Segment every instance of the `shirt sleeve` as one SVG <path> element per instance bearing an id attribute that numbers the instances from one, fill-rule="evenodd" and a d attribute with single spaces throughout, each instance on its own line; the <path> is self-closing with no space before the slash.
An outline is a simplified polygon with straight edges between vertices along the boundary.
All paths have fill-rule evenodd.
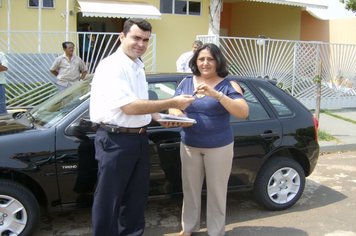
<path id="1" fill-rule="evenodd" d="M 176 64 L 177 72 L 184 72 L 185 65 L 184 60 L 184 54 L 183 54 L 177 59 Z"/>
<path id="2" fill-rule="evenodd" d="M 233 99 L 242 99 L 244 98 L 242 94 L 235 90 L 233 86 L 232 86 L 230 82 L 229 81 L 229 85 L 228 87 L 227 94 L 225 94 L 229 97 Z"/>
<path id="3" fill-rule="evenodd" d="M 1 65 L 7 68 L 8 68 L 8 61 L 5 55 L 6 54 L 0 54 L 0 61 Z"/>
<path id="4" fill-rule="evenodd" d="M 124 73 L 126 72 L 120 68 L 116 68 L 116 71 L 113 71 L 109 64 L 101 67 L 97 67 L 95 74 L 94 73 L 93 83 L 95 83 L 95 95 L 97 95 L 96 99 L 101 100 L 100 104 L 104 104 L 105 107 L 110 110 L 116 109 L 128 104 L 138 99 L 136 95 L 133 93 L 128 80 L 128 76 Z"/>
<path id="5" fill-rule="evenodd" d="M 189 80 L 189 79 L 193 79 L 192 78 L 191 76 L 188 76 L 184 78 L 178 85 L 175 92 L 174 96 L 178 96 L 184 94 L 184 92 L 187 88 L 186 87 Z"/>
<path id="6" fill-rule="evenodd" d="M 62 57 L 57 57 L 53 63 L 50 69 L 52 71 L 58 71 L 59 67 L 60 58 Z"/>
<path id="7" fill-rule="evenodd" d="M 80 62 L 80 72 L 82 73 L 83 72 L 87 72 L 88 70 L 88 69 L 86 65 L 83 60 L 79 58 Z"/>

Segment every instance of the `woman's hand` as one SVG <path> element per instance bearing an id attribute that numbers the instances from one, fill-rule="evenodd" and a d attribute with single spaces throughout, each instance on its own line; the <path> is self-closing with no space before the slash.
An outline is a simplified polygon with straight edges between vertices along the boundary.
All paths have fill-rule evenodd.
<path id="1" fill-rule="evenodd" d="M 205 83 L 200 83 L 196 88 L 195 92 L 194 92 L 198 98 L 203 95 L 210 96 L 216 98 L 218 100 L 220 99 L 222 95 L 221 92 L 220 92 L 216 90 L 212 87 L 208 85 Z"/>

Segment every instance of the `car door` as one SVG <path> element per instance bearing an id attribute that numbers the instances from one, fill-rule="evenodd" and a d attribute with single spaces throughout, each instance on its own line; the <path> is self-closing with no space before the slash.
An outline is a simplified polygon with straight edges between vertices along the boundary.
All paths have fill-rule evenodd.
<path id="1" fill-rule="evenodd" d="M 89 114 L 88 107 L 89 101 L 87 101 L 79 107 L 67 117 L 66 121 L 61 124 L 57 127 L 56 150 L 58 186 L 59 186 L 61 198 L 61 204 L 76 203 L 83 206 L 90 205 L 92 200 L 92 194 L 95 189 L 97 174 L 97 162 L 95 159 L 95 151 L 94 144 L 95 130 L 90 130 L 84 122 L 89 120 Z"/>
<path id="2" fill-rule="evenodd" d="M 278 146 L 280 145 L 282 136 L 282 127 L 280 122 L 262 96 L 249 80 L 240 80 L 239 85 L 244 89 L 244 97 L 248 104 L 249 108 L 249 117 L 245 120 L 239 120 L 233 117 L 231 119 L 231 123 L 234 135 L 234 158 L 231 176 L 230 175 L 229 186 L 230 188 L 251 187 L 257 172 L 270 152 Z"/>
<path id="3" fill-rule="evenodd" d="M 151 196 L 181 192 L 181 186 L 180 155 L 179 151 L 180 143 L 180 128 L 164 128 L 158 123 L 153 121 L 149 126 L 149 136 L 151 165 L 150 188 L 150 194 Z M 164 79 L 160 81 L 152 81 L 149 85 L 149 96 L 151 100 L 171 98 L 174 95 L 178 80 L 176 81 L 165 81 Z M 168 111 L 161 111 L 164 113 Z"/>

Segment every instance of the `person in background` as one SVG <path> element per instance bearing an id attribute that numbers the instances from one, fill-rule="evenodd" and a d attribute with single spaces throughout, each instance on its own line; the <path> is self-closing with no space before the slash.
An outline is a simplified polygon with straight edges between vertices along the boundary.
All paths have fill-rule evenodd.
<path id="1" fill-rule="evenodd" d="M 62 43 L 62 47 L 65 53 L 56 58 L 51 67 L 50 71 L 53 75 L 57 77 L 57 84 L 60 91 L 64 89 L 81 80 L 84 80 L 87 74 L 87 68 L 83 60 L 79 57 L 74 54 L 74 50 L 75 46 L 73 42 L 66 41 Z"/>
<path id="2" fill-rule="evenodd" d="M 91 26 L 89 23 L 85 23 L 82 30 L 85 33 L 81 33 L 80 35 L 79 42 L 80 40 L 79 56 L 82 57 L 83 61 L 88 65 L 95 59 L 95 55 L 93 58 L 94 45 L 96 38 L 95 34 L 92 34 L 92 31 Z"/>
<path id="3" fill-rule="evenodd" d="M 0 51 L 0 114 L 5 114 L 7 113 L 6 104 L 6 93 L 5 88 L 6 80 L 5 73 L 8 69 L 8 62 L 6 56 L 3 52 Z"/>
<path id="4" fill-rule="evenodd" d="M 189 62 L 193 55 L 196 50 L 204 44 L 199 40 L 195 40 L 193 43 L 192 50 L 188 52 L 186 52 L 180 55 L 176 62 L 177 72 L 186 72 L 191 73 L 191 70 L 189 66 Z"/>
<path id="5" fill-rule="evenodd" d="M 182 230 L 178 235 L 183 236 L 189 236 L 200 228 L 201 201 L 202 186 L 205 176 L 207 189 L 207 230 L 209 236 L 225 236 L 226 200 L 228 182 L 232 166 L 234 141 L 233 134 L 230 124 L 230 114 L 242 120 L 248 117 L 249 109 L 243 95 L 242 89 L 236 82 L 225 79 L 228 74 L 227 62 L 219 48 L 214 44 L 205 44 L 194 53 L 190 63 L 193 75 L 185 78 L 176 89 L 176 96 L 183 94 L 195 94 L 196 100 L 184 110 L 174 109 L 169 109 L 170 114 L 192 118 L 196 120 L 196 124 L 187 124 L 182 126 L 180 151 L 182 168 L 183 205 L 182 210 Z"/>
<path id="6" fill-rule="evenodd" d="M 145 225 L 144 215 L 149 189 L 150 164 L 148 150 L 148 138 L 146 130 L 152 118 L 157 121 L 160 117 L 156 112 L 172 108 L 184 109 L 195 100 L 192 96 L 177 96 L 173 98 L 164 100 L 148 100 L 148 88 L 143 63 L 140 58 L 146 52 L 151 34 L 152 28 L 151 24 L 143 19 L 132 18 L 125 21 L 122 32 L 119 37 L 121 43 L 116 52 L 102 60 L 96 69 L 92 83 L 90 105 L 90 118 L 92 122 L 100 124 L 96 134 L 95 143 L 95 157 L 98 162 L 98 178 L 92 210 L 93 236 L 115 236 L 120 235 L 124 236 L 133 235 L 138 236 L 143 234 Z"/>

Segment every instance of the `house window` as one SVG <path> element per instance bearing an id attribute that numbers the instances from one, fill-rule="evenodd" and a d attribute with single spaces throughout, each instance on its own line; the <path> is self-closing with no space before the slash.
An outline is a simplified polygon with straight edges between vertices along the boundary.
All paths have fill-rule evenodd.
<path id="1" fill-rule="evenodd" d="M 43 4 L 43 8 L 54 8 L 54 0 L 42 0 Z M 31 7 L 38 8 L 39 4 L 39 0 L 29 0 L 28 3 L 28 7 Z"/>
<path id="2" fill-rule="evenodd" d="M 170 14 L 192 15 L 201 15 L 201 1 L 196 1 L 198 0 L 193 1 L 189 0 L 160 0 L 160 9 L 161 13 Z"/>

